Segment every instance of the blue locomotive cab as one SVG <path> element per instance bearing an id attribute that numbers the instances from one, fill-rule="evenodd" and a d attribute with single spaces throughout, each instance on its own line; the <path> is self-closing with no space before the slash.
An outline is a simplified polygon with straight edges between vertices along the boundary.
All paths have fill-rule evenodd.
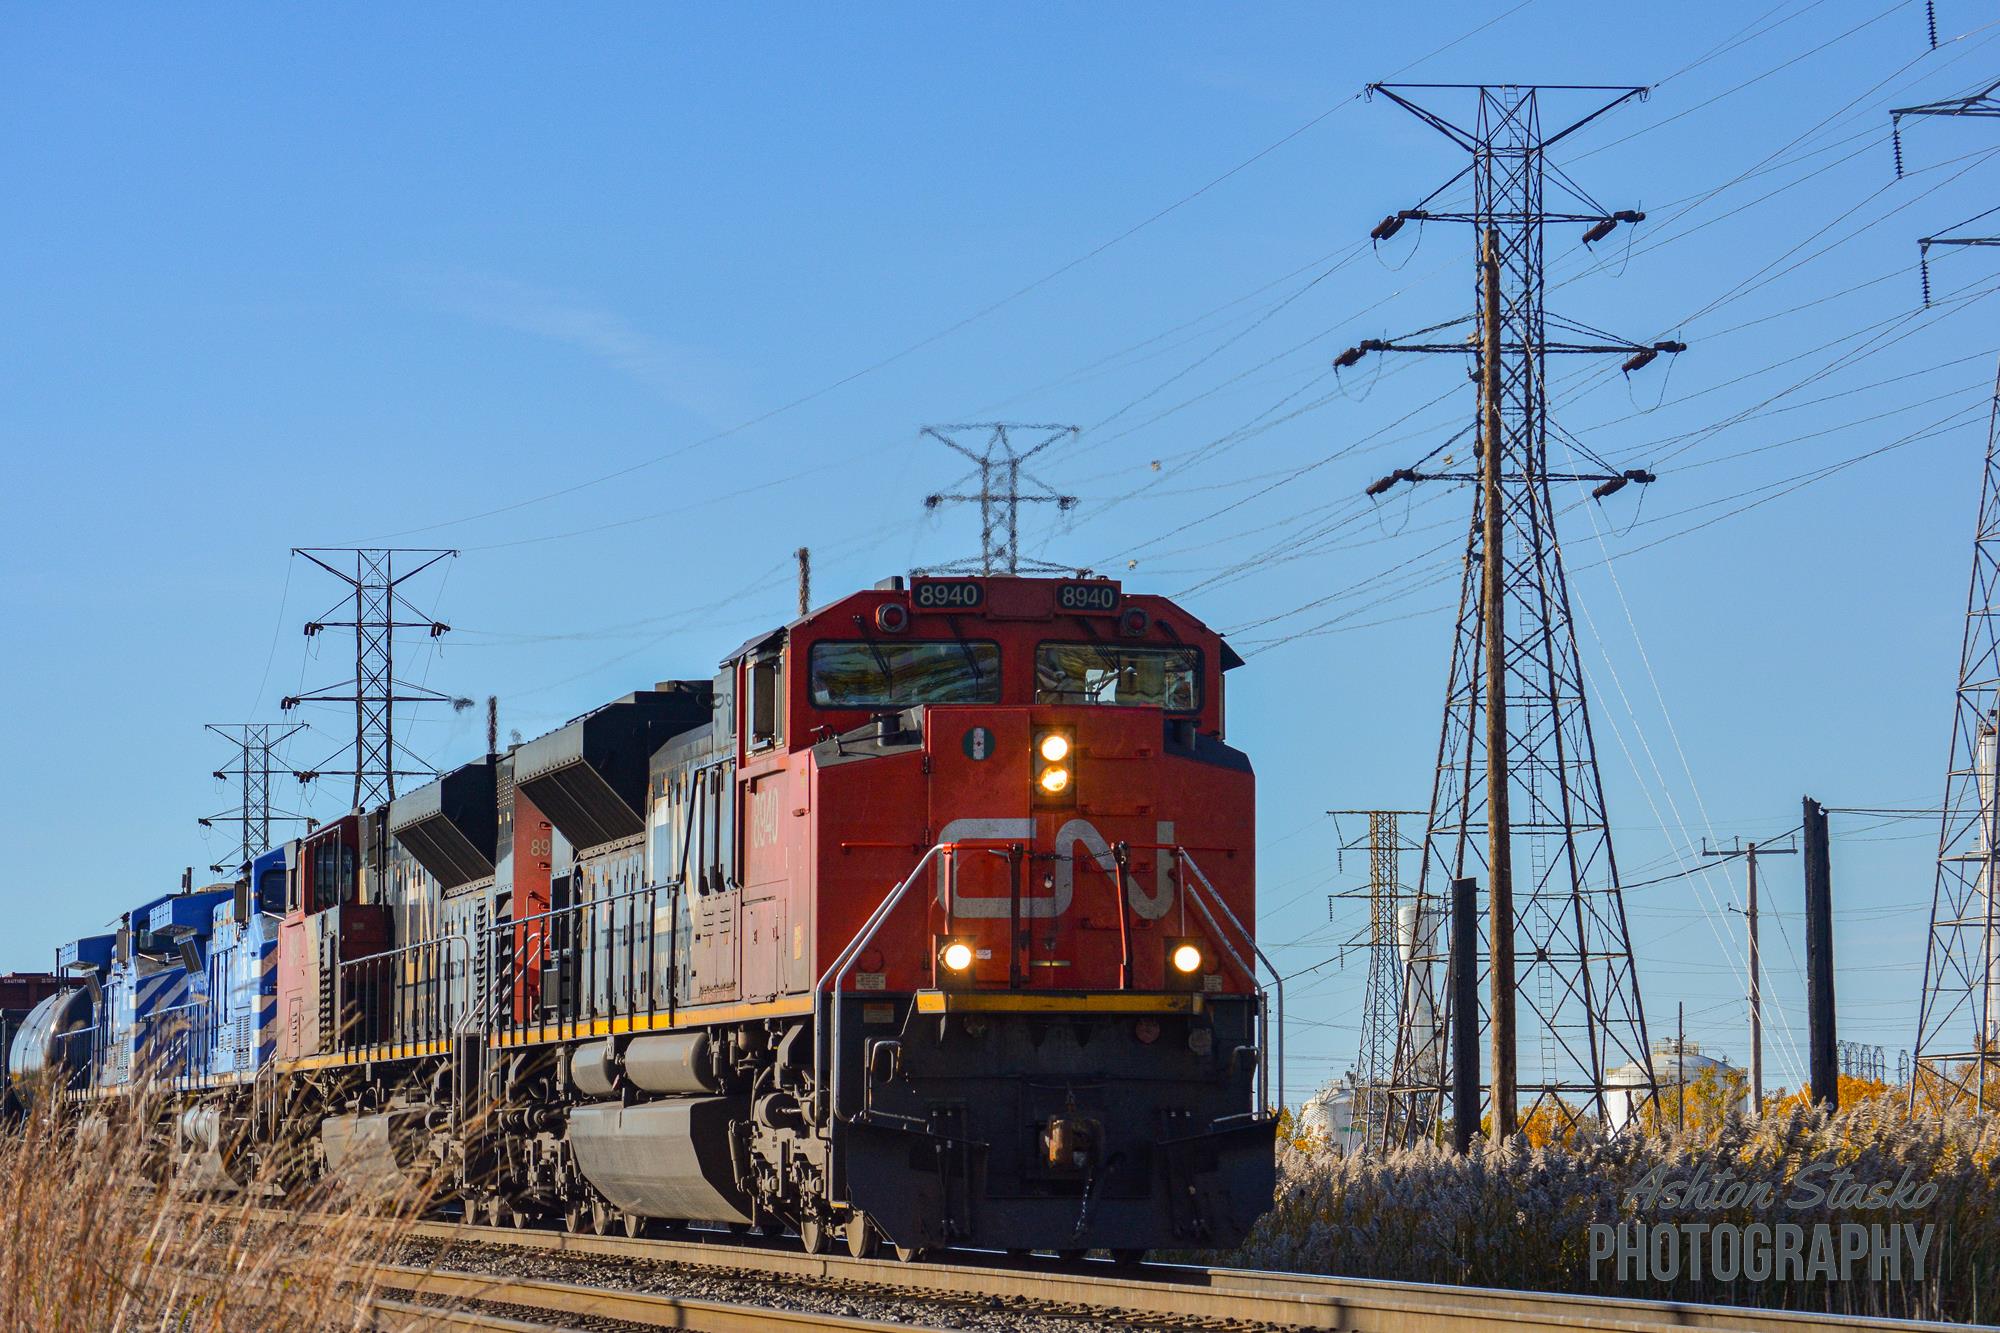
<path id="1" fill-rule="evenodd" d="M 274 1053 L 277 998 L 277 927 L 287 904 L 288 878 L 296 861 L 296 842 L 290 842 L 260 854 L 250 863 L 247 880 L 230 899 L 214 906 L 208 951 L 205 988 L 208 1007 L 203 1025 L 203 1075 L 210 1084 L 250 1082 Z"/>
<path id="2" fill-rule="evenodd" d="M 206 1005 L 203 947 L 210 933 L 215 905 L 234 895 L 230 888 L 158 897 L 127 914 L 120 934 L 104 1001 L 108 1016 L 97 1077 L 100 1086 L 117 1089 L 145 1079 L 186 1082 L 197 1073 L 194 1063 L 196 1011 Z"/>

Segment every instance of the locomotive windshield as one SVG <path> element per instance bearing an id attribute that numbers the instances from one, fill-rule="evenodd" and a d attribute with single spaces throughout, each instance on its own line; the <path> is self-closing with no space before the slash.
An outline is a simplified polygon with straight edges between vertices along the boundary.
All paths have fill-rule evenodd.
<path id="1" fill-rule="evenodd" d="M 819 708 L 904 708 L 924 704 L 991 703 L 1001 700 L 999 646 L 991 641 L 819 641 L 810 654 L 810 681 L 812 701 Z"/>
<path id="2" fill-rule="evenodd" d="M 1044 643 L 1038 647 L 1036 661 L 1037 702 L 1048 704 L 1093 704 L 1160 707 L 1169 712 L 1193 712 L 1200 707 L 1200 650 L 1193 648 L 1124 647 L 1091 643 Z"/>

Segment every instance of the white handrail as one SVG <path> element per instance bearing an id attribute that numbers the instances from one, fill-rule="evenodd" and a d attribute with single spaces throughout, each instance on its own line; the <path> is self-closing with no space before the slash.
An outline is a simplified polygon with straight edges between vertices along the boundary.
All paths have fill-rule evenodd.
<path id="1" fill-rule="evenodd" d="M 825 1096 L 828 1122 L 839 1116 L 840 1067 L 838 1036 L 842 1006 L 837 1002 L 840 983 L 862 950 L 870 944 L 886 919 L 940 851 L 954 848 L 955 844 L 939 843 L 926 850 L 909 875 L 887 894 L 816 984 L 814 995 L 815 1097 Z M 830 1033 L 825 1010 L 829 988 L 834 998 Z"/>
<path id="2" fill-rule="evenodd" d="M 443 1032 L 454 1035 L 479 1028 L 462 1029 L 458 1027 L 458 1020 L 473 1016 L 476 1007 L 471 996 L 473 969 L 473 946 L 469 935 L 454 931 L 392 949 L 338 962 L 338 970 L 344 983 L 346 970 L 366 965 L 384 966 L 399 955 L 435 949 L 442 965 L 438 976 L 426 983 L 435 986 L 438 1027 Z M 454 1017 L 450 965 L 452 944 L 464 948 L 460 978 L 467 991 L 466 1001 L 458 1015 Z M 402 1034 L 393 1034 L 388 1038 L 355 1043 L 357 1048 L 391 1045 Z M 389 981 L 392 988 L 399 988 L 405 983 L 401 977 L 391 975 Z M 397 1016 L 392 1001 L 390 1012 L 392 1022 Z"/>
<path id="3" fill-rule="evenodd" d="M 1251 952 L 1270 974 L 1276 997 L 1275 1043 L 1272 1039 L 1272 1023 L 1268 1011 L 1260 1014 L 1266 1040 L 1260 1044 L 1260 1091 L 1267 1109 L 1273 1109 L 1269 1096 L 1271 1088 L 1270 1065 L 1274 1060 L 1277 1067 L 1275 1108 L 1285 1106 L 1283 1052 L 1284 1024 L 1283 978 L 1257 944 L 1254 934 L 1247 931 L 1185 847 L 1175 846 L 1176 858 L 1190 870 L 1241 940 L 1247 944 Z M 1211 929 L 1261 997 L 1265 988 L 1258 983 L 1255 972 L 1229 943 L 1201 897 L 1189 892 L 1188 897 L 1207 921 Z M 1183 882 L 1183 891 L 1191 887 Z"/>

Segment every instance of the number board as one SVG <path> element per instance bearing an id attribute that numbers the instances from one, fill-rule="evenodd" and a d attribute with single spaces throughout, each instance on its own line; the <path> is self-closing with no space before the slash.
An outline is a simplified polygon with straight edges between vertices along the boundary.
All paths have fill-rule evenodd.
<path id="1" fill-rule="evenodd" d="M 1057 605 L 1060 610 L 1073 613 L 1113 614 L 1119 609 L 1121 594 L 1119 584 L 1107 581 L 1081 581 L 1060 583 L 1057 590 Z"/>
<path id="2" fill-rule="evenodd" d="M 921 579 L 913 581 L 911 593 L 913 607 L 926 610 L 971 610 L 982 606 L 984 598 L 984 588 L 978 581 L 967 579 Z"/>

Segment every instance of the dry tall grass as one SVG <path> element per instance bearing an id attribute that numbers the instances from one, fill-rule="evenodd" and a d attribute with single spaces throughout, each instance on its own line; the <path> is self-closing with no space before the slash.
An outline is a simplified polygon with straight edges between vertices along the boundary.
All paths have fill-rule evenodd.
<path id="1" fill-rule="evenodd" d="M 272 1201 L 261 1191 L 200 1199 L 172 1181 L 157 1148 L 133 1130 L 162 1108 L 146 1097 L 136 1107 L 56 1115 L 42 1108 L 0 1133 L 0 1329 L 108 1333 L 168 1330 L 178 1333 L 263 1333 L 267 1330 L 359 1330 L 377 1328 L 368 1307 L 377 1290 L 375 1268 L 396 1244 L 394 1218 L 413 1216 L 422 1202 L 417 1188 L 366 1205 L 319 1190 L 296 1202 L 321 1211 L 318 1221 L 271 1221 L 257 1214 Z"/>
<path id="2" fill-rule="evenodd" d="M 1737 1114 L 1697 1132 L 1595 1137 L 1535 1146 L 1518 1140 L 1499 1150 L 1480 1145 L 1464 1158 L 1430 1146 L 1391 1154 L 1344 1157 L 1330 1149 L 1281 1143 L 1282 1180 L 1278 1202 L 1233 1259 L 1249 1266 L 1412 1281 L 1766 1306 L 1853 1314 L 1976 1320 L 2000 1313 L 2000 1116 L 1908 1117 L 1897 1099 L 1876 1099 L 1832 1115 L 1797 1105 L 1754 1122 Z M 1937 1226 L 1926 1281 L 1806 1281 L 1770 1284 L 1682 1277 L 1671 1282 L 1619 1281 L 1615 1265 L 1603 1264 L 1593 1279 L 1587 1242 L 1590 1223 L 1638 1220 L 1667 1222 L 1932 1222 Z M 1935 1199 L 1916 1214 L 1787 1208 L 1798 1173 L 1817 1162 L 1820 1176 L 1844 1166 L 1859 1180 L 1896 1180 L 1905 1173 L 1938 1186 Z M 1663 1167 L 1671 1178 L 1687 1178 L 1699 1167 L 1772 1183 L 1777 1204 L 1698 1212 L 1649 1212 L 1626 1198 L 1626 1191 Z"/>

